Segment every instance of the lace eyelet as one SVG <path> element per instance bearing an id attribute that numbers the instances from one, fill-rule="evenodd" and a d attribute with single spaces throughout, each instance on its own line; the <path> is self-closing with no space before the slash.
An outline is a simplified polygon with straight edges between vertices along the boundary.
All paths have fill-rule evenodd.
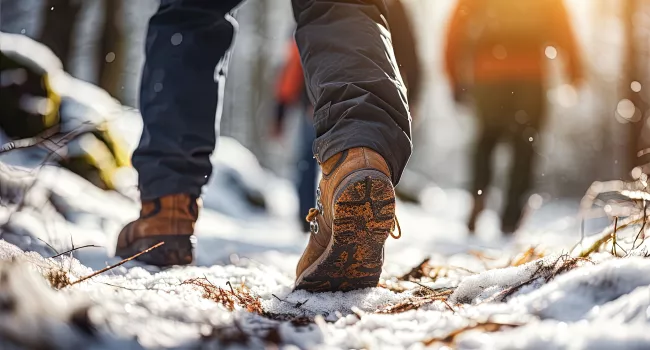
<path id="1" fill-rule="evenodd" d="M 318 234 L 319 230 L 319 226 L 318 222 L 314 220 L 310 222 L 310 231 L 314 234 Z"/>

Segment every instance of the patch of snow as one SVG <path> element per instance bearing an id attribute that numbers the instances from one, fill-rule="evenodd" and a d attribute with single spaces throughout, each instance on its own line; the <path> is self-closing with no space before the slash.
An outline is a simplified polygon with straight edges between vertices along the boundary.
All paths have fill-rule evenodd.
<path id="1" fill-rule="evenodd" d="M 458 343 L 458 349 L 466 350 L 483 349 L 537 349 L 541 350 L 554 349 L 581 350 L 609 350 L 613 349 L 642 350 L 650 348 L 650 334 L 647 330 L 647 325 L 628 325 L 609 322 L 585 322 L 569 323 L 548 320 L 534 323 L 508 331 L 490 334 L 485 333 L 471 332 L 462 336 Z"/>
<path id="2" fill-rule="evenodd" d="M 47 348 L 54 340 L 56 348 L 77 348 L 94 341 L 94 332 L 91 322 L 86 318 L 87 306 L 83 306 L 78 300 L 65 296 L 52 290 L 41 276 L 24 262 L 20 262 L 20 256 L 17 261 L 0 260 L 0 339 L 4 339 L 10 344 L 17 345 L 27 348 Z M 9 247 L 7 243 L 0 241 L 0 250 L 2 255 L 16 254 L 15 248 Z"/>
<path id="3" fill-rule="evenodd" d="M 582 268 L 573 270 L 559 276 L 554 280 L 536 290 L 512 300 L 513 304 L 521 303 L 527 307 L 529 311 L 543 319 L 549 318 L 566 322 L 576 322 L 586 317 L 588 313 L 597 314 L 600 307 L 616 300 L 623 296 L 632 297 L 629 293 L 633 293 L 637 288 L 650 286 L 650 260 L 636 257 L 613 259 L 593 266 L 588 264 Z M 620 306 L 630 303 L 630 299 L 625 298 L 619 301 Z M 614 316 L 610 304 L 606 309 L 610 317 Z"/>
<path id="4" fill-rule="evenodd" d="M 471 276 L 464 279 L 450 298 L 451 301 L 457 303 L 479 303 L 492 296 L 509 288 L 515 287 L 539 277 L 543 276 L 540 272 L 545 268 L 555 265 L 560 255 L 554 255 L 519 266 L 486 271 L 480 274 Z"/>

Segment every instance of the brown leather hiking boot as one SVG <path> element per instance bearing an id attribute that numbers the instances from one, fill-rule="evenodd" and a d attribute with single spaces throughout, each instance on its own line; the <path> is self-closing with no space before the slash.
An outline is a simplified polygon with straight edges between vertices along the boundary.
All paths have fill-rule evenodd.
<path id="1" fill-rule="evenodd" d="M 388 167 L 385 161 L 379 154 L 368 148 L 353 148 L 337 154 L 321 165 L 323 174 L 317 193 L 317 208 L 311 210 L 307 220 L 311 222 L 311 235 L 308 245 L 297 266 L 296 288 L 315 292 L 334 291 L 344 291 L 377 286 L 383 263 L 383 250 L 385 241 L 394 228 L 395 218 L 395 194 Z"/>
<path id="2" fill-rule="evenodd" d="M 160 266 L 183 265 L 192 263 L 194 246 L 194 225 L 198 218 L 199 202 L 198 198 L 185 194 L 175 194 L 166 196 L 150 201 L 143 201 L 139 218 L 125 226 L 119 234 L 115 254 L 123 258 L 128 258 L 160 242 L 165 242 L 165 244 L 135 259 L 149 264 Z"/>

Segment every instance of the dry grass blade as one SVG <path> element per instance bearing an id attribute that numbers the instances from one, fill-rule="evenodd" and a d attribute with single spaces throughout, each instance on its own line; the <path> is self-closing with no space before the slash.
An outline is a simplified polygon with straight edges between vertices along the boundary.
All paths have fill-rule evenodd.
<path id="1" fill-rule="evenodd" d="M 235 289 L 228 281 L 229 290 L 216 286 L 210 282 L 206 277 L 185 280 L 182 284 L 187 285 L 193 285 L 202 289 L 204 298 L 209 299 L 223 306 L 230 311 L 234 311 L 236 306 L 238 306 L 250 312 L 266 316 L 267 312 L 262 307 L 260 299 L 249 290 L 243 286 L 237 288 Z"/>
<path id="2" fill-rule="evenodd" d="M 398 278 L 399 280 L 408 281 L 412 279 L 420 279 L 426 275 L 425 269 L 430 272 L 430 264 L 429 266 L 430 259 L 426 257 L 420 264 L 413 268 L 409 272 L 402 276 Z"/>
<path id="3" fill-rule="evenodd" d="M 80 249 L 93 247 L 96 248 L 103 248 L 100 246 L 95 245 L 89 244 L 91 245 L 86 245 L 78 247 L 73 248 L 69 250 L 59 253 L 51 257 L 49 257 L 53 259 L 63 255 L 65 255 L 72 252 Z"/>
<path id="4" fill-rule="evenodd" d="M 59 269 L 51 269 L 44 273 L 44 276 L 50 284 L 52 288 L 58 290 L 64 288 L 68 286 L 72 283 L 67 272 L 63 270 Z"/>
<path id="5" fill-rule="evenodd" d="M 413 297 L 395 304 L 387 305 L 382 308 L 377 310 L 376 313 L 383 314 L 391 314 L 400 313 L 419 308 L 423 306 L 434 302 L 435 301 L 442 301 L 449 309 L 453 311 L 453 308 L 448 304 L 447 300 L 454 290 L 452 289 L 445 289 L 437 290 L 417 283 L 423 287 L 419 291 L 415 292 Z"/>
<path id="6" fill-rule="evenodd" d="M 456 266 L 435 266 L 430 264 L 430 260 L 428 258 L 424 260 L 410 271 L 404 275 L 398 278 L 399 281 L 411 281 L 420 280 L 423 278 L 429 278 L 434 281 L 439 278 L 448 276 L 449 272 L 454 271 L 461 271 L 472 275 L 477 273 L 470 270 L 462 267 Z"/>
<path id="7" fill-rule="evenodd" d="M 533 277 L 514 286 L 507 288 L 500 292 L 484 300 L 482 303 L 487 303 L 503 301 L 506 298 L 510 296 L 522 288 L 532 283 L 540 277 L 538 276 L 533 276 Z"/>
<path id="8" fill-rule="evenodd" d="M 405 281 L 399 280 L 396 278 L 392 279 L 380 279 L 378 286 L 379 288 L 383 288 L 396 293 L 400 293 L 410 289 L 406 286 L 404 284 Z"/>
<path id="9" fill-rule="evenodd" d="M 617 238 L 618 220 L 618 216 L 615 217 L 614 230 L 612 234 L 612 238 L 613 242 L 612 247 L 612 255 L 617 256 L 616 248 L 617 244 L 616 240 Z"/>
<path id="10" fill-rule="evenodd" d="M 530 247 L 519 256 L 515 258 L 515 259 L 510 262 L 511 266 L 520 266 L 533 261 L 544 257 L 543 253 L 537 251 L 537 247 L 532 246 L 534 247 Z"/>
<path id="11" fill-rule="evenodd" d="M 436 343 L 442 343 L 445 345 L 453 345 L 457 337 L 465 332 L 473 330 L 479 330 L 485 332 L 496 332 L 500 330 L 504 327 L 517 327 L 521 326 L 520 324 L 508 323 L 501 323 L 488 321 L 484 322 L 475 323 L 465 327 L 455 330 L 451 332 L 447 335 L 443 337 L 435 337 L 427 340 L 423 342 L 425 346 L 430 346 Z"/>
<path id="12" fill-rule="evenodd" d="M 595 241 L 586 249 L 582 251 L 577 256 L 581 258 L 586 258 L 591 254 L 599 250 L 602 245 L 608 242 L 613 239 L 613 232 L 631 226 L 642 223 L 644 219 L 641 215 L 636 215 L 627 219 L 620 225 L 616 221 L 616 225 L 612 228 L 607 229 L 602 233 L 600 238 Z"/>
<path id="13" fill-rule="evenodd" d="M 394 314 L 401 313 L 412 310 L 417 309 L 425 305 L 433 303 L 435 301 L 440 301 L 446 304 L 447 308 L 454 310 L 447 302 L 448 296 L 442 297 L 434 297 L 412 298 L 394 305 L 389 305 L 383 308 L 376 311 L 377 314 Z"/>
<path id="14" fill-rule="evenodd" d="M 642 233 L 645 237 L 645 231 L 647 220 L 647 200 L 644 199 L 643 202 L 643 213 L 642 211 L 643 216 L 643 220 L 642 225 L 633 242 L 632 246 L 632 250 L 633 250 L 637 248 L 636 243 L 641 237 Z M 644 236 L 640 244 L 642 244 L 645 238 Z"/>
<path id="15" fill-rule="evenodd" d="M 481 260 L 484 260 L 495 261 L 499 259 L 496 257 L 491 257 L 487 256 L 484 252 L 477 250 L 471 250 L 467 252 L 468 254 L 473 256 Z"/>
<path id="16" fill-rule="evenodd" d="M 271 320 L 276 321 L 286 321 L 291 322 L 293 326 L 299 327 L 314 323 L 314 318 L 305 316 L 297 316 L 289 314 L 272 313 L 267 311 L 262 307 L 261 300 L 258 296 L 254 294 L 245 286 L 233 287 L 231 283 L 227 282 L 228 289 L 214 285 L 206 277 L 188 279 L 181 284 L 186 285 L 192 285 L 200 288 L 203 292 L 202 297 L 213 301 L 223 306 L 229 311 L 233 311 L 238 307 L 242 308 L 249 312 L 254 313 Z M 290 304 L 295 307 L 307 311 L 303 306 L 308 300 L 296 303 L 291 303 L 272 294 L 277 300 Z"/>
<path id="17" fill-rule="evenodd" d="M 627 256 L 628 252 L 618 243 L 617 237 L 618 227 L 618 223 L 619 217 L 615 215 L 614 231 L 612 234 L 612 249 L 611 254 L 616 257 L 618 257 L 619 256 L 616 247 L 620 248 Z"/>

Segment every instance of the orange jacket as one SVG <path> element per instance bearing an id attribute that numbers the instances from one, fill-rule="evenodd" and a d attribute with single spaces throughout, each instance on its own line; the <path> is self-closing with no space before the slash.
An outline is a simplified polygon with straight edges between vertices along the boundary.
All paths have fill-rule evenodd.
<path id="1" fill-rule="evenodd" d="M 454 87 L 468 83 L 470 79 L 476 82 L 524 80 L 543 80 L 546 75 L 546 60 L 557 55 L 565 61 L 570 79 L 574 83 L 582 77 L 578 50 L 563 0 L 528 0 L 524 1 L 502 0 L 459 0 L 452 17 L 448 30 L 445 57 L 446 70 Z"/>
<path id="2" fill-rule="evenodd" d="M 304 77 L 298 48 L 294 40 L 292 40 L 288 45 L 289 53 L 287 59 L 277 83 L 276 90 L 276 100 L 280 103 L 288 105 L 296 102 L 299 98 L 304 88 Z"/>

